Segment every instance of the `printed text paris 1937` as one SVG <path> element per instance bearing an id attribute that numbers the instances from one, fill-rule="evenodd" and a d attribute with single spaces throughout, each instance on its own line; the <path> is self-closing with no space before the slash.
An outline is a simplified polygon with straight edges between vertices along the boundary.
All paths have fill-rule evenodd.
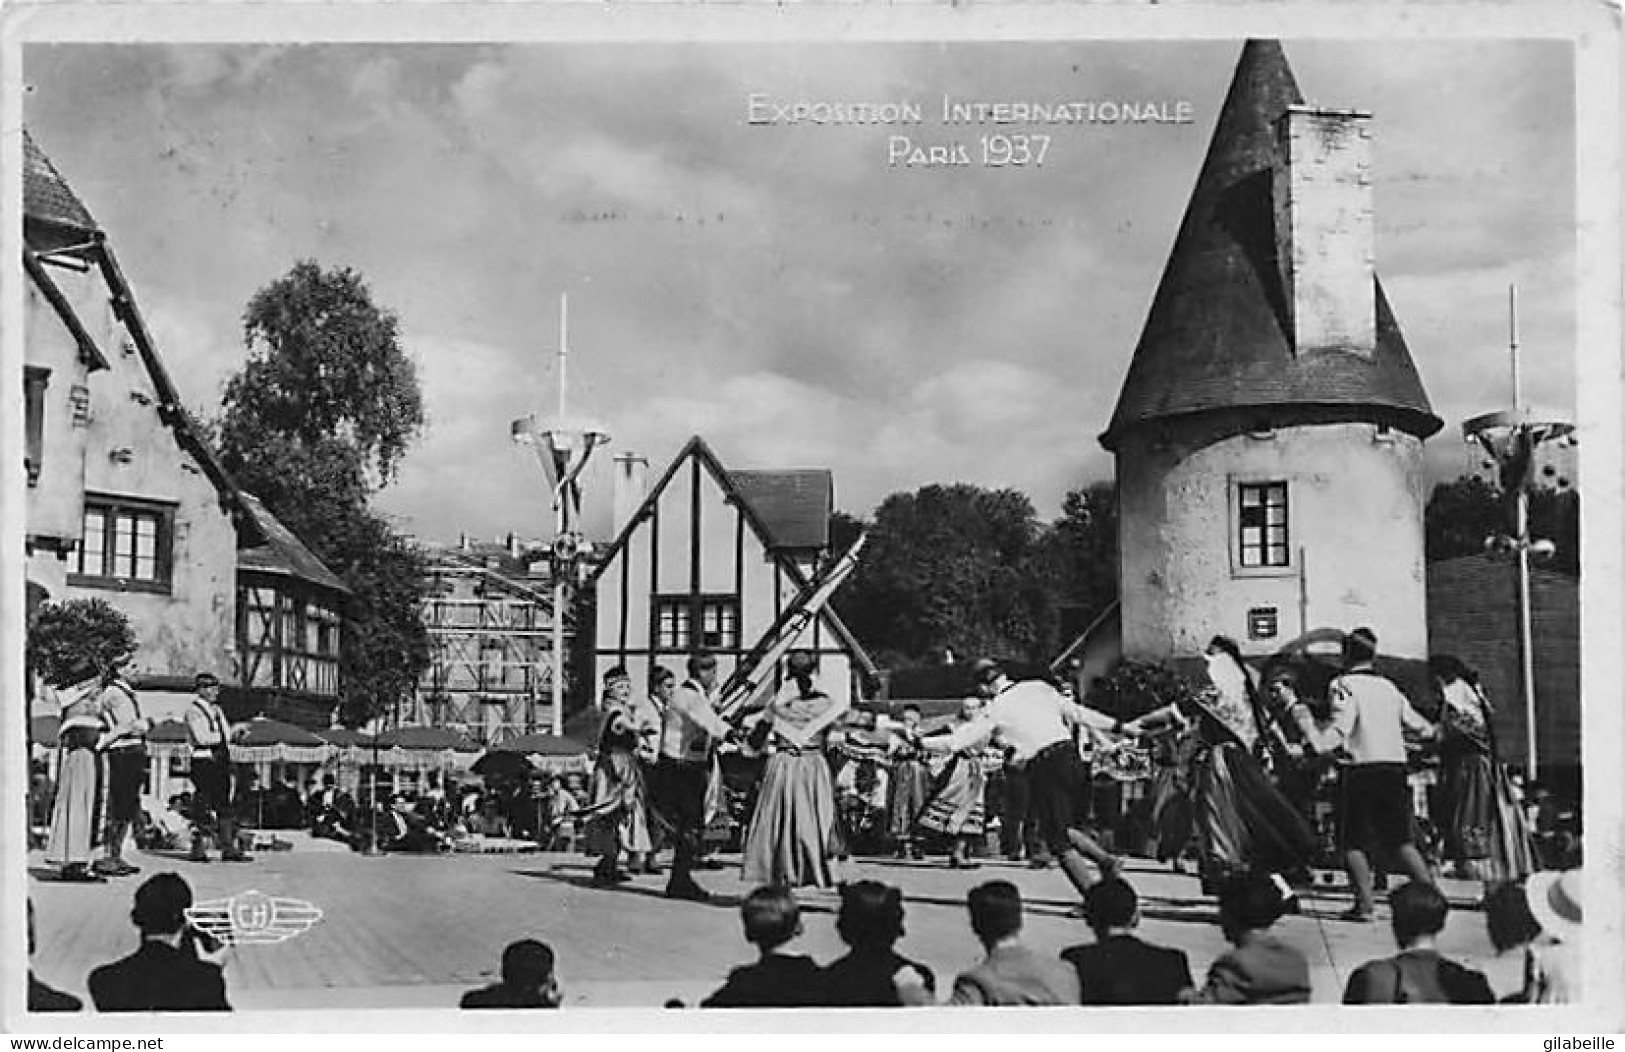
<path id="1" fill-rule="evenodd" d="M 1002 100 L 960 99 L 948 94 L 940 95 L 940 105 L 929 110 L 930 121 L 944 128 L 964 129 L 968 132 L 925 134 L 918 130 L 928 125 L 928 109 L 915 99 L 875 102 L 778 99 L 766 93 L 752 93 L 746 99 L 747 123 L 760 126 L 886 126 L 911 129 L 886 135 L 883 158 L 888 167 L 901 169 L 976 166 L 1003 168 L 1042 167 L 1049 157 L 1057 131 L 1095 125 L 1173 125 L 1193 123 L 1193 107 L 1189 101 L 1165 99 L 1090 99 Z"/>

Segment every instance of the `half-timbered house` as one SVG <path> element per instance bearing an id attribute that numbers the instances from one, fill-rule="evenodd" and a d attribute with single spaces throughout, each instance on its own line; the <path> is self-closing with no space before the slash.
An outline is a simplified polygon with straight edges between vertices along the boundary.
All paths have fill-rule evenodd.
<path id="1" fill-rule="evenodd" d="M 593 633 L 590 649 L 594 684 L 613 665 L 625 666 L 636 684 L 645 683 L 652 665 L 665 665 L 682 677 L 686 656 L 699 649 L 717 654 L 725 678 L 807 586 L 829 549 L 829 521 L 833 508 L 833 482 L 829 470 L 728 471 L 701 437 L 692 437 L 645 494 L 638 482 L 617 477 L 617 532 L 588 578 L 591 607 L 580 619 Z M 833 610 L 825 608 L 807 628 L 797 645 L 818 654 L 820 687 L 833 696 L 859 701 L 877 673 L 871 659 Z M 635 457 L 617 458 L 618 471 L 635 474 L 643 463 Z"/>

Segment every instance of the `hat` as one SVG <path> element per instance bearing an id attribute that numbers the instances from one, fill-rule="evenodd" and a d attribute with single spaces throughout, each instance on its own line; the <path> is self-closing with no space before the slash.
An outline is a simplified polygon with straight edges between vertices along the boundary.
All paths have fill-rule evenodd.
<path id="1" fill-rule="evenodd" d="M 976 660 L 972 666 L 973 678 L 976 683 L 987 683 L 997 678 L 1003 671 L 999 663 L 995 659 L 985 657 Z"/>
<path id="2" fill-rule="evenodd" d="M 1525 891 L 1530 911 L 1546 933 L 1562 941 L 1578 940 L 1582 932 L 1582 869 L 1564 871 L 1542 871 L 1529 876 Z"/>
<path id="3" fill-rule="evenodd" d="M 199 672 L 194 679 L 194 689 L 200 689 L 210 686 L 216 686 L 220 685 L 220 681 L 217 676 L 212 673 L 206 672 Z"/>

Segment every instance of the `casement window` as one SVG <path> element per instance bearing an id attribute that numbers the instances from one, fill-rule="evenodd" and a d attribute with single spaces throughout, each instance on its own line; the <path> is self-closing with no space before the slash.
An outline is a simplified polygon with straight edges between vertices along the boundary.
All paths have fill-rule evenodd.
<path id="1" fill-rule="evenodd" d="M 87 586 L 165 592 L 171 590 L 175 504 L 126 497 L 86 494 L 81 537 L 69 583 Z"/>
<path id="2" fill-rule="evenodd" d="M 1236 565 L 1243 569 L 1261 569 L 1291 566 L 1288 508 L 1288 487 L 1284 481 L 1267 482 L 1244 482 L 1236 484 Z"/>
<path id="3" fill-rule="evenodd" d="M 739 648 L 739 598 L 734 595 L 658 595 L 655 600 L 654 648 L 659 651 L 686 652 L 697 649 L 730 650 Z"/>
<path id="4" fill-rule="evenodd" d="M 252 687 L 285 689 L 335 697 L 339 686 L 340 616 L 335 610 L 298 594 L 265 584 L 239 589 L 239 603 L 244 632 L 240 641 L 245 657 L 245 684 Z"/>

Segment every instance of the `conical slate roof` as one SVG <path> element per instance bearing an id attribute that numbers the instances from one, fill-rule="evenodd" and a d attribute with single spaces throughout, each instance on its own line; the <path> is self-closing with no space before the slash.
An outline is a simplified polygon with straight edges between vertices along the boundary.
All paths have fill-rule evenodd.
<path id="1" fill-rule="evenodd" d="M 1440 428 L 1379 282 L 1374 287 L 1376 344 L 1374 355 L 1324 351 L 1294 355 L 1286 297 L 1277 266 L 1271 171 L 1282 161 L 1273 126 L 1289 107 L 1304 102 L 1278 41 L 1252 40 L 1245 44 L 1199 175 L 1132 360 L 1111 423 L 1099 441 L 1114 452 L 1126 430 L 1154 421 L 1208 411 L 1291 406 L 1317 410 L 1325 419 L 1376 420 L 1424 437 Z"/>

